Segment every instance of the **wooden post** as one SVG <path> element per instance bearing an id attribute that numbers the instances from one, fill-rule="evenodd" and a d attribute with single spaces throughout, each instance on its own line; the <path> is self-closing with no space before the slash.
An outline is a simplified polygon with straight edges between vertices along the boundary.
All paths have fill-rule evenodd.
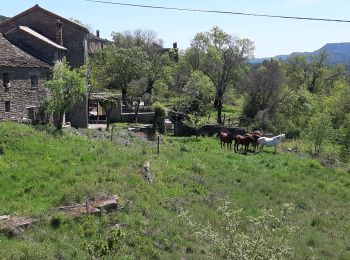
<path id="1" fill-rule="evenodd" d="M 88 215 L 89 214 L 88 209 L 88 201 L 86 199 L 86 214 Z"/>
<path id="2" fill-rule="evenodd" d="M 157 153 L 159 156 L 160 152 L 160 137 L 158 134 L 157 139 Z"/>
<path id="3" fill-rule="evenodd" d="M 113 137 L 114 125 L 112 125 L 111 133 L 110 140 L 111 142 L 113 139 Z"/>

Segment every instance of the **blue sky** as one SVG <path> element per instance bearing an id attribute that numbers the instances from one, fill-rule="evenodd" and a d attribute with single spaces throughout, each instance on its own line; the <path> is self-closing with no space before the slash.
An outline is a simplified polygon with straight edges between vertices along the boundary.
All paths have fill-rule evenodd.
<path id="1" fill-rule="evenodd" d="M 78 0 L 6 0 L 1 3 L 0 15 L 13 16 L 37 4 L 64 17 L 78 19 L 91 26 L 93 31 L 100 29 L 102 38 L 110 38 L 111 31 L 120 31 L 140 29 L 157 31 L 159 38 L 164 39 L 164 47 L 170 47 L 173 42 L 178 42 L 178 48 L 183 49 L 189 47 L 191 40 L 197 32 L 206 31 L 216 25 L 231 34 L 249 38 L 256 43 L 255 57 L 266 57 L 281 54 L 288 54 L 294 51 L 312 51 L 322 47 L 325 43 L 342 42 L 350 42 L 350 23 L 320 22 L 265 18 L 218 14 L 199 13 L 172 11 L 137 8 L 94 3 Z M 149 5 L 167 6 L 185 8 L 221 10 L 226 11 L 258 13 L 276 15 L 313 17 L 350 20 L 350 0 L 344 0 L 221 0 L 178 0 L 174 1 L 156 0 L 110 0 L 110 1 Z"/>

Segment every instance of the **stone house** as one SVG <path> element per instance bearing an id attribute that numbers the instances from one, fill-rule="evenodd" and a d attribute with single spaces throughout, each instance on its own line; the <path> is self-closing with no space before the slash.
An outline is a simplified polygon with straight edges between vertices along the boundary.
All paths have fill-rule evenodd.
<path id="1" fill-rule="evenodd" d="M 0 34 L 0 107 L 0 119 L 13 119 L 19 121 L 24 121 L 28 119 L 34 120 L 39 107 L 40 107 L 47 96 L 47 92 L 44 87 L 44 82 L 50 74 L 52 66 L 30 55 L 11 43 Z"/>
<path id="2" fill-rule="evenodd" d="M 30 101 L 37 105 L 42 104 L 44 95 L 43 82 L 49 77 L 48 72 L 52 67 L 56 61 L 60 60 L 65 57 L 71 67 L 77 68 L 87 63 L 89 54 L 96 52 L 99 48 L 103 48 L 105 41 L 96 36 L 92 35 L 85 27 L 70 20 L 35 5 L 35 6 L 19 14 L 0 23 L 0 33 L 3 44 L 10 47 L 8 49 L 13 52 L 11 57 L 11 70 L 6 70 L 8 63 L 0 61 L 2 79 L 5 85 L 10 79 L 17 88 L 31 89 L 31 93 L 37 92 L 36 101 Z M 75 105 L 72 111 L 68 114 L 68 119 L 73 127 L 87 127 L 88 123 L 88 107 L 87 96 L 85 96 L 84 101 Z M 0 118 L 6 118 L 10 115 L 6 114 L 4 102 L 16 104 L 21 100 L 16 97 L 5 93 L 5 88 L 0 89 L 0 95 L 3 99 L 0 105 Z M 20 59 L 21 55 L 32 61 L 26 68 Z M 29 96 L 23 96 L 21 107 L 30 102 L 24 99 L 29 98 Z M 24 112 L 20 114 L 11 114 L 13 116 L 26 118 Z M 33 82 L 40 87 L 32 89 Z M 31 76 L 37 73 L 37 78 Z"/>

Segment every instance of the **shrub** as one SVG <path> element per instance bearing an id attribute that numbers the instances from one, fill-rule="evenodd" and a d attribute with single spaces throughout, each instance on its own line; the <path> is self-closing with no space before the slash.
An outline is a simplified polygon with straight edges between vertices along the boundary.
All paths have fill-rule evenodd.
<path id="1" fill-rule="evenodd" d="M 310 120 L 310 122 L 308 130 L 308 136 L 312 142 L 313 144 L 313 151 L 315 155 L 318 155 L 321 151 L 322 145 L 328 140 L 331 135 L 332 131 L 332 127 L 331 118 L 329 114 L 330 113 L 318 113 L 313 116 Z"/>
<path id="2" fill-rule="evenodd" d="M 268 210 L 264 210 L 260 216 L 254 217 L 244 216 L 242 209 L 235 208 L 229 206 L 229 202 L 225 201 L 218 207 L 217 211 L 221 219 L 219 222 L 223 224 L 216 229 L 209 223 L 205 224 L 195 223 L 191 218 L 186 210 L 182 210 L 179 216 L 193 229 L 195 237 L 199 246 L 199 250 L 203 251 L 214 259 L 218 257 L 224 259 L 282 259 L 290 256 L 292 251 L 289 245 L 291 234 L 297 229 L 287 223 L 288 217 L 292 213 L 293 206 L 289 204 L 285 204 L 279 215 L 275 216 Z"/>
<path id="3" fill-rule="evenodd" d="M 63 221 L 62 217 L 63 219 L 62 215 L 56 215 L 52 217 L 50 221 L 50 224 L 52 228 L 56 229 L 60 227 Z"/>

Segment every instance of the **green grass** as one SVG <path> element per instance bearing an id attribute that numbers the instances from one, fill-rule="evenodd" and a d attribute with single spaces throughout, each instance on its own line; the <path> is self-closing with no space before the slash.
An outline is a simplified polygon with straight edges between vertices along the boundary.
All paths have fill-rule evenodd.
<path id="1" fill-rule="evenodd" d="M 297 233 L 289 238 L 293 247 L 292 259 L 350 259 L 350 216 L 348 212 L 350 204 L 350 175 L 341 170 L 325 168 L 318 162 L 305 155 L 278 152 L 275 156 L 272 149 L 260 154 L 246 156 L 221 149 L 217 139 L 211 138 L 185 138 L 163 137 L 160 155 L 156 154 L 156 146 L 138 142 L 128 146 L 102 141 L 94 141 L 68 134 L 63 135 L 36 130 L 31 127 L 7 122 L 0 124 L 0 143 L 4 148 L 4 154 L 0 155 L 0 215 L 11 214 L 34 217 L 42 220 L 36 226 L 13 238 L 0 234 L 0 245 L 2 257 L 11 259 L 58 259 L 88 258 L 87 253 L 90 247 L 98 248 L 112 239 L 116 223 L 124 224 L 121 236 L 115 241 L 123 241 L 123 246 L 115 242 L 114 251 L 107 254 L 106 258 L 143 258 L 178 259 L 182 257 L 193 259 L 209 258 L 199 247 L 190 228 L 177 217 L 181 209 L 188 209 L 194 221 L 204 223 L 208 221 L 215 227 L 220 225 L 220 217 L 215 210 L 220 200 L 226 198 L 249 216 L 258 216 L 263 209 L 270 209 L 277 215 L 283 203 L 292 203 L 296 206 L 289 223 L 298 227 Z M 88 216 L 74 219 L 52 213 L 53 207 L 86 201 L 84 199 L 103 194 L 118 194 L 124 209 L 118 212 L 99 216 Z M 156 182 L 151 186 L 142 179 L 140 169 L 145 160 L 149 160 Z M 58 226 L 51 225 L 46 219 L 52 214 L 60 221 Z"/>

